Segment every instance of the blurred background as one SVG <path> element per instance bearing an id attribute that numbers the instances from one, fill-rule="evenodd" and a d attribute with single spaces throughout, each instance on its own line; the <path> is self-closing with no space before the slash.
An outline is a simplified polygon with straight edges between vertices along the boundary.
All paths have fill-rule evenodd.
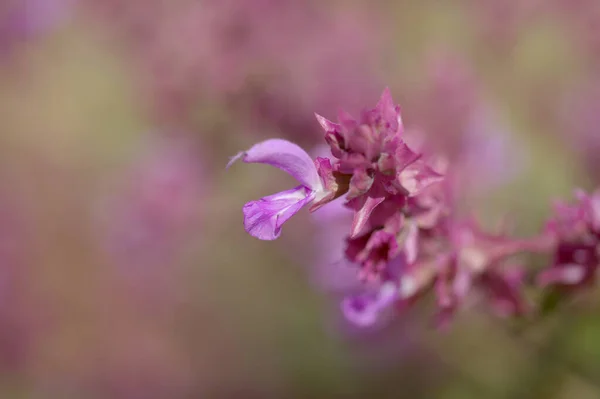
<path id="1" fill-rule="evenodd" d="M 405 398 L 600 398 L 600 326 L 598 293 L 588 293 L 543 319 L 518 325 L 489 316 L 474 297 L 447 332 L 432 329 L 430 299 L 386 324 L 362 331 L 351 326 L 340 316 L 339 299 L 355 287 L 349 271 L 336 268 L 349 215 L 339 208 L 310 215 L 305 211 L 292 219 L 277 242 L 260 242 L 243 232 L 241 205 L 289 186 L 292 178 L 271 167 L 239 164 L 225 172 L 228 157 L 265 138 L 284 137 L 317 154 L 323 141 L 314 111 L 334 120 L 338 106 L 353 112 L 373 106 L 386 85 L 401 105 L 407 132 L 419 132 L 460 167 L 464 184 L 463 204 L 492 226 L 508 216 L 516 234 L 534 234 L 542 225 L 554 199 L 569 199 L 575 187 L 594 188 L 600 181 L 600 5 L 597 0 L 462 0 L 456 1 L 250 0 L 2 0 L 0 7 L 0 398 Z M 546 259 L 534 259 L 531 267 L 544 266 Z"/>

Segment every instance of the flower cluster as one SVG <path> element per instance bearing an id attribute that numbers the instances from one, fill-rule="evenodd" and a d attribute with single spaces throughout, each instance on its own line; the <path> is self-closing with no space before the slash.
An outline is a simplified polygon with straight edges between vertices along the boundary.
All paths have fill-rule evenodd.
<path id="1" fill-rule="evenodd" d="M 248 203 L 243 207 L 245 230 L 259 239 L 272 240 L 280 236 L 282 224 L 306 205 L 313 212 L 335 199 L 344 196 L 344 206 L 353 212 L 353 221 L 345 239 L 344 265 L 354 268 L 357 281 L 361 283 L 361 292 L 345 297 L 341 306 L 346 318 L 357 325 L 370 326 L 391 310 L 403 309 L 430 292 L 436 296 L 438 324 L 445 324 L 471 294 L 477 293 L 487 298 L 493 312 L 503 317 L 525 315 L 532 307 L 524 294 L 525 271 L 523 255 L 529 253 L 555 253 L 553 265 L 538 275 L 540 285 L 559 284 L 571 287 L 591 281 L 599 262 L 600 224 L 600 191 L 590 196 L 580 193 L 577 206 L 559 206 L 557 215 L 540 234 L 530 238 L 511 238 L 507 231 L 486 232 L 473 217 L 466 217 L 459 212 L 452 182 L 453 165 L 406 143 L 399 107 L 393 103 L 390 91 L 386 89 L 375 108 L 363 111 L 358 120 L 341 111 L 336 123 L 316 114 L 318 121 L 325 133 L 331 156 L 313 159 L 297 145 L 281 139 L 266 140 L 233 157 L 228 166 L 239 159 L 247 163 L 265 163 L 283 170 L 298 179 L 300 186 Z"/>

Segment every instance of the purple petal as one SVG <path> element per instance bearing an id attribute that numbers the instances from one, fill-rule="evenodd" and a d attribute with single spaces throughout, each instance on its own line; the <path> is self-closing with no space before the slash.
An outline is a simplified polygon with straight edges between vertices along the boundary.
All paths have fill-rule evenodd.
<path id="1" fill-rule="evenodd" d="M 314 198 L 314 193 L 302 185 L 293 189 L 274 194 L 256 201 L 250 202 L 244 205 L 243 209 L 245 230 L 251 235 L 262 240 L 273 240 L 279 237 L 282 225 L 305 205 Z"/>
<path id="2" fill-rule="evenodd" d="M 227 166 L 227 168 L 240 159 L 247 163 L 263 163 L 271 165 L 288 173 L 305 186 L 314 191 L 319 191 L 321 188 L 321 183 L 316 168 L 312 159 L 302 148 L 295 144 L 286 140 L 280 139 L 270 139 L 254 145 L 249 150 L 239 153 L 231 159 Z"/>
<path id="3" fill-rule="evenodd" d="M 346 319 L 357 326 L 366 327 L 371 326 L 379 320 L 381 312 L 386 309 L 398 299 L 398 288 L 393 282 L 386 282 L 379 287 L 378 291 L 354 296 L 348 297 L 342 301 L 341 307 Z"/>
<path id="4" fill-rule="evenodd" d="M 342 311 L 346 319 L 357 326 L 364 327 L 373 325 L 377 320 L 378 310 L 374 304 L 374 299 L 366 296 L 357 296 L 344 299 L 341 305 Z"/>

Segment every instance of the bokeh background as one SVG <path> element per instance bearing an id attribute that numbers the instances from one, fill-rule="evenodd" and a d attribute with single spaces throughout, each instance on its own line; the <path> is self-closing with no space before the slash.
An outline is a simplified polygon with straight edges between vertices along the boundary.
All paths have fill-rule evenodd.
<path id="1" fill-rule="evenodd" d="M 3 0 L 0 4 L 0 397 L 5 398 L 473 398 L 600 398 L 600 319 L 597 293 L 589 292 L 545 317 L 518 323 L 494 319 L 473 298 L 447 331 L 433 330 L 429 300 L 388 323 L 364 331 L 350 326 L 340 315 L 338 300 L 352 288 L 351 276 L 334 266 L 348 220 L 342 209 L 295 216 L 277 242 L 260 242 L 243 232 L 241 205 L 289 186 L 291 178 L 272 168 L 240 164 L 224 171 L 229 157 L 262 139 L 283 136 L 318 154 L 322 138 L 314 111 L 333 119 L 339 106 L 353 112 L 373 106 L 386 85 L 401 105 L 407 132 L 417 132 L 461 167 L 465 184 L 463 204 L 491 225 L 509 218 L 516 234 L 533 234 L 540 228 L 554 199 L 569 199 L 575 186 L 590 189 L 600 182 L 600 3 L 596 0 L 395 0 Z M 545 259 L 533 259 L 532 267 L 543 266 Z"/>

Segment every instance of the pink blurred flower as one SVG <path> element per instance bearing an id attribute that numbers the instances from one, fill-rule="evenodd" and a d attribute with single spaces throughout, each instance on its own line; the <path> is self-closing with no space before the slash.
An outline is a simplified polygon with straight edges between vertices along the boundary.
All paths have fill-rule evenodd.
<path id="1" fill-rule="evenodd" d="M 439 263 L 440 270 L 435 285 L 439 309 L 438 322 L 447 322 L 447 318 L 452 315 L 465 299 L 470 290 L 474 288 L 478 289 L 488 296 L 493 310 L 503 316 L 524 315 L 529 308 L 523 296 L 523 282 L 524 272 L 520 267 L 515 265 L 511 258 L 527 250 L 528 244 L 520 240 L 512 239 L 505 235 L 495 235 L 484 233 L 473 221 L 463 223 L 455 223 L 450 228 L 449 234 L 451 242 L 450 252 L 440 258 L 448 263 Z"/>
<path id="2" fill-rule="evenodd" d="M 20 205 L 18 197 L 13 194 L 12 187 L 9 191 L 3 187 L 0 193 L 0 370 L 6 375 L 13 375 L 26 371 L 31 359 L 32 351 L 37 335 L 41 332 L 39 328 L 40 316 L 36 309 L 30 306 L 30 286 L 29 282 L 32 276 L 28 255 L 36 250 L 31 237 L 31 225 L 28 220 L 27 209 Z"/>
<path id="3" fill-rule="evenodd" d="M 376 95 L 381 85 L 378 78 L 379 58 L 382 50 L 383 38 L 375 16 L 372 10 L 347 6 L 335 8 L 331 16 L 325 15 L 319 7 L 306 7 L 302 10 L 295 10 L 297 25 L 285 28 L 275 36 L 272 29 L 267 33 L 277 44 L 268 56 L 272 66 L 256 74 L 257 83 L 250 87 L 250 96 L 248 100 L 259 118 L 258 123 L 273 125 L 285 134 L 304 139 L 314 131 L 313 120 L 308 117 L 315 108 L 324 114 L 333 114 L 340 108 L 359 112 L 363 100 Z M 277 37 L 283 33 L 287 35 L 282 39 Z"/>
<path id="4" fill-rule="evenodd" d="M 235 108 L 238 118 L 244 117 L 261 125 L 280 128 L 290 137 L 305 139 L 314 129 L 310 115 L 315 106 L 328 111 L 339 105 L 356 106 L 362 97 L 373 93 L 379 85 L 375 80 L 378 49 L 377 25 L 367 10 L 347 6 L 334 8 L 332 13 L 320 3 L 313 1 L 299 2 L 292 0 L 254 0 L 242 2 L 231 0 L 208 0 L 174 4 L 167 7 L 157 0 L 143 1 L 110 0 L 106 2 L 88 2 L 93 19 L 104 16 L 105 23 L 115 26 L 136 60 L 141 83 L 150 93 L 160 115 L 175 123 L 185 123 L 194 107 L 205 100 Z"/>
<path id="5" fill-rule="evenodd" d="M 417 257 L 412 261 L 407 261 L 407 257 L 397 259 L 396 275 L 377 287 L 375 291 L 367 286 L 364 294 L 349 297 L 346 301 L 344 307 L 346 315 L 360 324 L 370 324 L 394 308 L 401 310 L 409 306 L 422 296 L 433 291 L 437 299 L 438 314 L 436 322 L 440 325 L 446 325 L 454 313 L 463 306 L 474 290 L 478 291 L 488 297 L 493 311 L 502 316 L 522 315 L 530 308 L 522 296 L 523 273 L 522 268 L 514 262 L 513 257 L 527 251 L 538 250 L 537 241 L 512 239 L 504 235 L 493 235 L 482 232 L 473 222 L 462 222 L 458 220 L 446 219 L 434 229 L 422 229 L 418 230 Z"/>
<path id="6" fill-rule="evenodd" d="M 69 8 L 71 0 L 5 0 L 0 5 L 0 56 L 9 54 L 15 45 L 48 32 L 65 18 Z"/>
<path id="7" fill-rule="evenodd" d="M 469 195 L 478 195 L 499 187 L 511 181 L 526 164 L 526 154 L 485 96 L 481 83 L 465 59 L 454 53 L 441 51 L 433 54 L 427 65 L 427 83 L 414 94 L 407 107 L 410 114 L 410 128 L 406 131 L 405 139 L 412 148 L 429 156 L 440 172 L 450 166 L 454 186 L 461 186 L 456 190 Z"/>
<path id="8" fill-rule="evenodd" d="M 538 283 L 543 286 L 554 285 L 560 286 L 564 290 L 569 291 L 594 284 L 600 263 L 600 188 L 590 195 L 582 191 L 577 192 L 577 202 L 573 204 L 566 204 L 560 203 L 556 205 L 556 216 L 548 222 L 545 232 L 554 239 L 552 264 L 538 275 Z"/>
<path id="9" fill-rule="evenodd" d="M 454 161 L 460 153 L 462 140 L 475 114 L 479 112 L 484 101 L 481 84 L 478 78 L 466 60 L 458 54 L 443 50 L 434 52 L 427 60 L 425 67 L 425 82 L 411 97 L 410 101 L 405 106 L 405 111 L 410 117 L 409 123 L 411 127 L 416 128 L 425 136 L 424 140 L 434 152 L 444 154 Z"/>
<path id="10" fill-rule="evenodd" d="M 472 17 L 474 24 L 478 29 L 478 32 L 484 37 L 486 45 L 494 45 L 496 50 L 510 51 L 517 43 L 523 30 L 526 29 L 531 22 L 546 5 L 544 1 L 540 0 L 532 0 L 506 1 L 500 2 L 492 0 L 472 0 L 467 3 L 466 8 Z"/>
<path id="11" fill-rule="evenodd" d="M 586 60 L 591 61 L 597 68 L 597 64 L 600 59 L 600 5 L 595 0 L 577 0 L 573 1 L 567 0 L 558 0 L 551 3 L 558 19 L 566 24 L 571 35 L 571 39 Z"/>
<path id="12" fill-rule="evenodd" d="M 508 129 L 489 112 L 481 110 L 474 114 L 465 130 L 459 155 L 453 162 L 452 167 L 455 176 L 463 181 L 460 183 L 461 189 L 476 194 L 482 194 L 501 187 L 514 180 L 527 166 L 527 155 L 524 149 Z"/>
<path id="13" fill-rule="evenodd" d="M 564 142 L 575 150 L 581 157 L 584 166 L 592 178 L 596 182 L 600 182 L 600 135 L 598 131 L 598 127 L 600 122 L 600 117 L 597 111 L 600 100 L 600 82 L 594 81 L 585 81 L 584 87 L 576 88 L 573 92 L 566 96 L 565 100 L 557 103 L 558 110 L 562 123 L 562 128 L 560 129 L 564 136 Z"/>
<path id="14" fill-rule="evenodd" d="M 141 290 L 158 291 L 172 280 L 167 277 L 177 275 L 175 265 L 182 260 L 185 248 L 192 244 L 200 230 L 200 205 L 207 188 L 200 161 L 189 142 L 183 139 L 165 137 L 152 137 L 149 145 L 125 175 L 115 193 L 102 202 L 100 225 L 109 254 L 120 270 L 131 273 L 132 280 Z"/>

